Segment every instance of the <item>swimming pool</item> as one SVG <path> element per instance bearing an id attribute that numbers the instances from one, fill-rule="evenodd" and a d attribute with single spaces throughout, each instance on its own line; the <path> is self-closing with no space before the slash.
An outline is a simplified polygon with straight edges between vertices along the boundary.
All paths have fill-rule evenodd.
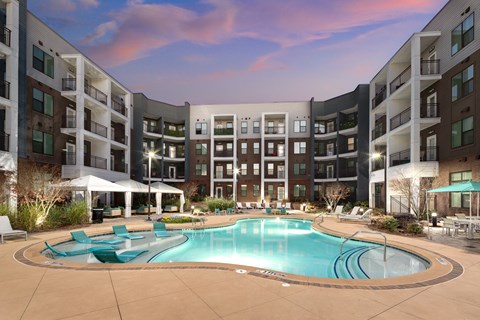
<path id="1" fill-rule="evenodd" d="M 388 278 L 407 275 L 426 270 L 429 266 L 428 262 L 417 256 L 399 249 L 387 247 L 387 261 L 383 262 L 383 246 L 377 244 L 353 240 L 346 243 L 343 248 L 343 259 L 339 257 L 340 244 L 344 239 L 328 235 L 314 230 L 310 220 L 284 219 L 247 219 L 237 221 L 235 225 L 226 227 L 195 230 L 169 231 L 173 236 L 166 238 L 155 238 L 152 232 L 142 232 L 146 239 L 136 240 L 128 240 L 119 246 L 120 251 L 146 249 L 150 251 L 132 261 L 136 263 L 208 262 L 236 264 L 304 276 L 327 278 L 347 278 L 351 279 Z M 60 259 L 76 262 L 99 263 L 91 253 L 82 256 L 66 257 Z M 91 246 L 68 241 L 55 247 L 66 251 L 82 249 Z M 97 238 L 112 237 L 106 235 Z"/>

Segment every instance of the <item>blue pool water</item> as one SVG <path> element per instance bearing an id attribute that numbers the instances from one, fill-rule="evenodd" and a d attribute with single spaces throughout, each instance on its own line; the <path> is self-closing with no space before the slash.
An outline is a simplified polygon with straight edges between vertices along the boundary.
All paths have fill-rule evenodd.
<path id="1" fill-rule="evenodd" d="M 429 263 L 415 255 L 395 248 L 387 247 L 387 261 L 383 262 L 383 246 L 371 243 L 358 241 L 347 241 L 343 248 L 343 259 L 339 258 L 340 244 L 344 239 L 318 232 L 312 229 L 310 221 L 290 219 L 247 219 L 238 221 L 234 226 L 196 230 L 170 231 L 171 237 L 156 238 L 152 231 L 138 232 L 146 237 L 139 240 L 127 240 L 118 246 L 118 252 L 129 250 L 149 250 L 131 262 L 138 263 L 205 262 L 228 263 L 255 267 L 260 270 L 267 269 L 282 273 L 288 273 L 306 276 L 328 278 L 352 278 L 356 279 L 377 278 L 387 278 L 412 274 L 429 268 Z M 42 252 L 56 259 L 73 262 L 100 263 L 92 254 L 68 257 L 52 256 L 48 249 Z M 54 246 L 60 250 L 67 251 L 84 249 L 95 245 L 77 243 L 72 240 Z M 95 237 L 95 239 L 112 238 L 112 234 Z"/>

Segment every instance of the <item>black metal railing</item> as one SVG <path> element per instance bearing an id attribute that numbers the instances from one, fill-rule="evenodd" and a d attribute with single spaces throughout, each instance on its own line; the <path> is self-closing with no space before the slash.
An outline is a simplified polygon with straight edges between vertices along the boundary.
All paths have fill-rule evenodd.
<path id="1" fill-rule="evenodd" d="M 85 166 L 97 168 L 102 169 L 107 169 L 107 159 L 105 158 L 100 157 L 86 154 L 85 156 L 84 154 L 84 164 Z"/>
<path id="2" fill-rule="evenodd" d="M 0 132 L 0 151 L 4 151 L 9 152 L 9 139 L 10 135 L 4 132 Z"/>
<path id="3" fill-rule="evenodd" d="M 334 150 L 322 151 L 315 151 L 315 156 L 320 157 L 334 156 L 338 153 L 336 153 L 336 148 L 332 149 Z"/>
<path id="4" fill-rule="evenodd" d="M 374 129 L 372 131 L 372 141 L 386 134 L 386 129 L 383 123 L 380 124 L 376 125 Z"/>
<path id="5" fill-rule="evenodd" d="M 383 86 L 381 89 L 375 96 L 372 100 L 372 110 L 374 109 L 383 102 L 386 98 L 386 86 Z"/>
<path id="6" fill-rule="evenodd" d="M 10 47 L 11 45 L 11 30 L 5 26 L 3 26 L 3 32 L 0 37 L 0 42 L 4 43 L 6 46 Z"/>
<path id="7" fill-rule="evenodd" d="M 177 137 L 185 137 L 185 131 L 175 130 L 164 129 L 164 135 L 168 136 Z"/>
<path id="8" fill-rule="evenodd" d="M 349 129 L 354 127 L 357 126 L 358 122 L 358 120 L 352 120 L 348 121 L 345 121 L 341 122 L 339 126 L 341 131 L 342 130 Z"/>
<path id="9" fill-rule="evenodd" d="M 436 60 L 421 60 L 421 74 L 424 75 L 432 75 L 439 74 L 440 72 L 440 60 L 438 59 L 434 59 Z"/>
<path id="10" fill-rule="evenodd" d="M 128 164 L 122 162 L 119 162 L 111 164 L 111 170 L 117 172 L 128 173 Z"/>
<path id="11" fill-rule="evenodd" d="M 357 172 L 356 168 L 352 167 L 347 167 L 342 170 L 340 170 L 340 177 L 348 178 L 349 177 L 355 177 L 357 176 Z"/>
<path id="12" fill-rule="evenodd" d="M 375 171 L 385 169 L 385 162 L 383 158 L 383 156 L 379 157 L 381 158 L 372 159 L 372 171 Z"/>
<path id="13" fill-rule="evenodd" d="M 107 94 L 104 93 L 93 86 L 88 84 L 85 84 L 84 88 L 84 92 L 91 97 L 96 100 L 106 105 L 107 103 Z"/>
<path id="14" fill-rule="evenodd" d="M 66 115 L 62 116 L 62 128 L 76 128 L 76 116 L 70 115 Z"/>
<path id="15" fill-rule="evenodd" d="M 98 123 L 94 121 L 90 121 L 90 126 L 85 128 L 86 130 L 104 137 L 107 137 L 107 127 Z"/>
<path id="16" fill-rule="evenodd" d="M 437 161 L 439 160 L 438 156 L 439 152 L 439 147 L 437 146 L 421 146 L 420 148 L 421 154 L 420 161 Z"/>
<path id="17" fill-rule="evenodd" d="M 323 131 L 319 128 L 314 128 L 314 134 L 326 134 L 334 132 L 336 132 L 336 126 L 329 126 L 331 127 L 326 127 Z"/>
<path id="18" fill-rule="evenodd" d="M 126 109 L 124 102 L 120 101 L 118 101 L 113 99 L 111 100 L 112 108 L 112 109 L 121 114 L 125 116 L 127 116 Z"/>
<path id="19" fill-rule="evenodd" d="M 440 116 L 439 104 L 437 103 L 425 103 L 427 104 L 422 104 L 421 109 L 421 118 L 435 118 Z"/>
<path id="20" fill-rule="evenodd" d="M 0 82 L 0 96 L 6 99 L 10 99 L 10 82 L 4 80 Z"/>
<path id="21" fill-rule="evenodd" d="M 62 91 L 76 91 L 76 79 L 74 78 L 63 78 L 62 81 Z"/>
<path id="22" fill-rule="evenodd" d="M 112 131 L 112 136 L 111 138 L 115 141 L 122 144 L 127 145 L 127 140 L 128 142 L 127 136 L 123 134 L 115 134 L 115 131 Z"/>
<path id="23" fill-rule="evenodd" d="M 233 150 L 225 150 L 221 151 L 215 151 L 214 154 L 215 157 L 233 157 Z"/>
<path id="24" fill-rule="evenodd" d="M 144 131 L 148 132 L 153 133 L 161 134 L 161 127 L 156 125 L 151 125 L 149 122 L 146 126 L 144 123 Z"/>
<path id="25" fill-rule="evenodd" d="M 390 155 L 390 166 L 394 166 L 410 163 L 410 149 L 407 149 L 402 151 L 391 154 Z"/>
<path id="26" fill-rule="evenodd" d="M 283 126 L 269 126 L 265 127 L 265 134 L 285 134 L 285 127 Z"/>
<path id="27" fill-rule="evenodd" d="M 234 131 L 234 129 L 232 128 L 215 128 L 214 131 L 214 135 L 233 135 Z"/>
<path id="28" fill-rule="evenodd" d="M 411 108 L 407 108 L 407 109 L 398 114 L 390 119 L 390 130 L 394 130 L 396 128 L 410 121 L 411 119 Z"/>
<path id="29" fill-rule="evenodd" d="M 65 165 L 76 165 L 76 153 L 74 152 L 68 152 L 64 151 L 63 153 L 62 151 L 62 164 Z"/>
<path id="30" fill-rule="evenodd" d="M 315 179 L 335 179 L 336 177 L 336 172 L 334 169 L 334 172 L 326 173 L 328 172 L 319 172 L 315 173 Z"/>
<path id="31" fill-rule="evenodd" d="M 406 82 L 411 78 L 411 66 L 409 66 L 398 76 L 390 83 L 390 94 L 392 94 L 398 89 Z"/>

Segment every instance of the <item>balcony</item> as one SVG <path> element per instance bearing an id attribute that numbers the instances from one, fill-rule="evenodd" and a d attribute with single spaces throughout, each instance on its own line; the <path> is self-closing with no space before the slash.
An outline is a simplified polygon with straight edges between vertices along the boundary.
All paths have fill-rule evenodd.
<path id="1" fill-rule="evenodd" d="M 74 152 L 64 152 L 66 151 L 62 152 L 62 165 L 76 165 L 76 153 Z"/>
<path id="2" fill-rule="evenodd" d="M 320 151 L 315 151 L 315 152 L 314 156 L 319 157 L 326 157 L 335 156 L 337 154 L 335 148 L 334 150 Z"/>
<path id="3" fill-rule="evenodd" d="M 127 173 L 128 173 L 128 164 L 121 162 L 114 162 L 116 163 L 111 163 L 111 170 L 116 172 Z"/>
<path id="4" fill-rule="evenodd" d="M 221 151 L 215 151 L 214 153 L 214 157 L 233 157 L 233 150 L 225 150 Z"/>
<path id="5" fill-rule="evenodd" d="M 336 174 L 333 172 L 318 172 L 316 173 L 315 174 L 315 179 L 334 179 L 336 178 Z"/>
<path id="6" fill-rule="evenodd" d="M 126 108 L 124 103 L 123 101 L 119 101 L 112 99 L 111 104 L 112 102 L 112 109 L 121 114 L 124 116 L 127 116 Z"/>
<path id="7" fill-rule="evenodd" d="M 348 129 L 353 128 L 358 125 L 358 120 L 352 120 L 348 121 L 344 121 L 339 124 L 340 130 L 344 130 Z"/>
<path id="8" fill-rule="evenodd" d="M 105 158 L 100 157 L 86 154 L 85 156 L 84 154 L 84 165 L 90 167 L 102 169 L 107 169 L 107 159 Z"/>
<path id="9" fill-rule="evenodd" d="M 62 128 L 76 128 L 76 116 L 72 116 L 68 115 L 70 116 L 63 116 L 62 119 Z"/>
<path id="10" fill-rule="evenodd" d="M 390 165 L 391 167 L 400 165 L 408 163 L 410 163 L 410 149 L 407 149 L 396 153 L 390 154 Z"/>
<path id="11" fill-rule="evenodd" d="M 285 126 L 266 126 L 265 129 L 264 133 L 267 134 L 285 134 Z"/>
<path id="12" fill-rule="evenodd" d="M 383 86 L 381 89 L 375 96 L 372 100 L 372 110 L 374 109 L 383 102 L 386 98 L 386 86 Z"/>
<path id="13" fill-rule="evenodd" d="M 90 121 L 89 125 L 88 126 L 88 121 L 85 126 L 85 130 L 96 134 L 106 138 L 107 136 L 107 127 L 98 123 L 94 121 Z"/>
<path id="14" fill-rule="evenodd" d="M 126 135 L 122 134 L 116 134 L 114 130 L 112 130 L 111 135 L 111 139 L 117 142 L 122 144 L 127 145 L 128 137 Z"/>
<path id="15" fill-rule="evenodd" d="M 164 129 L 164 134 L 165 136 L 178 137 L 185 137 L 185 131 L 173 130 Z M 233 135 L 233 132 L 232 133 Z"/>
<path id="16" fill-rule="evenodd" d="M 221 135 L 225 136 L 228 135 L 233 135 L 234 133 L 234 129 L 232 128 L 215 128 L 214 131 L 214 135 Z"/>
<path id="17" fill-rule="evenodd" d="M 3 80 L 5 81 L 0 82 L 0 97 L 2 97 L 6 99 L 10 99 L 10 82 Z"/>
<path id="18" fill-rule="evenodd" d="M 84 91 L 85 93 L 102 104 L 107 105 L 107 94 L 104 93 L 91 85 L 85 84 Z"/>
<path id="19" fill-rule="evenodd" d="M 390 94 L 392 94 L 402 86 L 406 82 L 411 78 L 411 66 L 409 66 L 398 76 L 390 83 Z"/>
<path id="20" fill-rule="evenodd" d="M 385 169 L 385 160 L 384 162 L 383 158 L 379 158 L 381 159 L 373 159 L 372 162 L 372 171 L 375 171 Z"/>
<path id="21" fill-rule="evenodd" d="M 423 146 L 421 147 L 420 148 L 421 153 L 420 160 L 421 162 L 432 161 L 438 161 L 439 147 L 437 146 Z"/>
<path id="22" fill-rule="evenodd" d="M 421 115 L 420 113 L 421 118 L 435 118 L 440 116 L 439 108 L 439 104 L 437 103 L 425 103 L 427 104 L 422 104 L 421 109 Z"/>
<path id="23" fill-rule="evenodd" d="M 438 59 L 434 60 L 421 60 L 421 75 L 436 75 L 440 74 L 440 67 L 439 69 L 440 64 L 440 60 Z"/>
<path id="24" fill-rule="evenodd" d="M 9 139 L 10 135 L 4 132 L 0 132 L 0 151 L 4 151 L 9 152 Z"/>
<path id="25" fill-rule="evenodd" d="M 348 178 L 355 177 L 357 176 L 357 172 L 356 168 L 352 167 L 346 167 L 342 170 L 340 170 L 340 174 L 341 178 Z"/>
<path id="26" fill-rule="evenodd" d="M 147 132 L 152 133 L 161 134 L 161 128 L 158 126 L 149 124 L 145 125 L 144 123 L 144 131 Z"/>
<path id="27" fill-rule="evenodd" d="M 76 91 L 76 79 L 74 78 L 63 78 L 62 81 L 62 91 Z"/>
<path id="28" fill-rule="evenodd" d="M 378 123 L 372 131 L 372 141 L 375 140 L 380 137 L 386 134 L 386 129 L 383 123 L 380 123 L 379 125 Z"/>
<path id="29" fill-rule="evenodd" d="M 411 108 L 408 108 L 390 119 L 390 129 L 391 131 L 400 126 L 410 121 L 411 119 Z"/>
<path id="30" fill-rule="evenodd" d="M 4 26 L 3 27 L 3 32 L 0 36 L 0 42 L 4 44 L 9 47 L 11 46 L 11 30 Z"/>

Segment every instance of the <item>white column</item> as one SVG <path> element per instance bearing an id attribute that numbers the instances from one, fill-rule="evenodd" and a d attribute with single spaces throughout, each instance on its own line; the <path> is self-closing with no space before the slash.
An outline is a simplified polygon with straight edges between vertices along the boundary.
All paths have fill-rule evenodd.
<path id="1" fill-rule="evenodd" d="M 421 132 L 420 123 L 420 107 L 421 103 L 420 95 L 421 91 L 420 84 L 420 79 L 421 65 L 420 61 L 421 57 L 421 48 L 420 37 L 417 35 L 413 35 L 411 42 L 411 70 L 412 74 L 411 85 L 411 121 L 410 144 L 411 154 L 410 152 L 411 163 L 416 163 L 420 161 L 420 149 L 421 143 L 420 130 Z"/>
<path id="2" fill-rule="evenodd" d="M 125 192 L 125 211 L 124 215 L 126 219 L 127 218 L 131 217 L 131 208 L 132 192 Z"/>
<path id="3" fill-rule="evenodd" d="M 84 61 L 83 57 L 79 56 L 76 59 L 76 120 L 76 129 L 77 127 L 76 136 L 76 167 L 78 168 L 84 165 L 84 124 L 85 112 L 84 107 L 85 102 L 84 93 L 84 80 L 85 76 L 84 69 Z M 78 169 L 75 171 L 79 171 Z"/>
<path id="4" fill-rule="evenodd" d="M 162 205 L 162 193 L 157 193 L 155 194 L 156 198 L 156 214 L 158 215 L 162 213 L 161 209 Z"/>
<path id="5" fill-rule="evenodd" d="M 185 197 L 183 192 L 180 196 L 180 209 L 179 207 L 180 213 L 182 213 L 184 212 Z"/>
<path id="6" fill-rule="evenodd" d="M 288 177 L 289 167 L 288 147 L 289 139 L 289 120 L 288 113 L 285 113 L 285 143 L 284 141 L 285 147 L 285 156 L 286 154 L 285 161 L 285 177 L 284 181 L 285 191 L 284 197 L 285 199 L 289 199 L 289 181 Z M 284 199 L 279 199 L 280 201 Z"/>

